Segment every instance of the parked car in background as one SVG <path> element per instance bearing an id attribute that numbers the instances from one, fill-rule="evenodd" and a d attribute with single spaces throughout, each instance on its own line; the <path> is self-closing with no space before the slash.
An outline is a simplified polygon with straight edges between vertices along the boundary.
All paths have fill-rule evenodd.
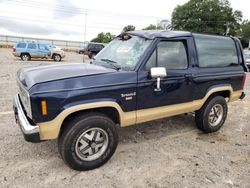
<path id="1" fill-rule="evenodd" d="M 104 44 L 98 43 L 89 43 L 86 48 L 79 50 L 78 53 L 81 54 L 88 55 L 88 56 L 90 59 L 94 56 L 98 54 L 105 46 Z"/>
<path id="2" fill-rule="evenodd" d="M 55 59 L 53 60 L 57 62 L 61 61 L 61 59 L 65 57 L 65 53 L 63 50 L 56 48 L 51 48 L 48 46 L 50 45 L 37 43 L 33 41 L 20 41 L 22 42 L 17 42 L 17 43 L 13 49 L 13 55 L 17 57 L 20 57 L 23 61 L 27 61 L 31 59 L 32 58 L 38 58 Z"/>
<path id="3" fill-rule="evenodd" d="M 244 50 L 244 56 L 246 64 L 248 67 L 249 69 L 250 67 L 250 50 Z"/>

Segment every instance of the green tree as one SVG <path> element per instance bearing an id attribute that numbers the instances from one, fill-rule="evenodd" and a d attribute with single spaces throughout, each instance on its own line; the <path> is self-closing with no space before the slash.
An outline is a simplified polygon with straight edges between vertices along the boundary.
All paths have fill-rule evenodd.
<path id="1" fill-rule="evenodd" d="M 244 48 L 249 47 L 250 35 L 250 21 L 244 21 L 242 24 L 240 29 L 238 33 L 238 37 L 240 37 L 240 38 L 242 45 Z"/>
<path id="2" fill-rule="evenodd" d="M 122 31 L 122 32 L 135 31 L 135 26 L 131 25 L 128 25 L 124 27 Z"/>
<path id="3" fill-rule="evenodd" d="M 96 38 L 95 36 L 95 38 L 90 41 L 92 42 L 96 42 L 101 43 L 103 39 L 104 35 L 104 33 L 102 32 L 98 34 Z"/>
<path id="4" fill-rule="evenodd" d="M 224 34 L 235 35 L 240 26 L 240 22 L 242 21 L 242 11 L 233 11 L 230 4 L 228 0 L 191 0 L 181 6 L 177 6 L 174 10 L 172 14 L 171 25 L 172 29 L 179 30 L 185 30 L 195 32 L 202 32 L 216 34 Z"/>
<path id="5" fill-rule="evenodd" d="M 164 29 L 167 30 L 165 29 L 170 29 L 171 28 L 170 21 L 166 19 L 162 19 L 164 20 L 160 20 L 158 24 L 157 23 L 158 28 Z"/>
<path id="6" fill-rule="evenodd" d="M 164 29 L 162 26 L 158 25 L 156 25 L 150 24 L 150 25 L 142 29 L 145 30 L 159 30 Z"/>
<path id="7" fill-rule="evenodd" d="M 246 22 L 243 22 L 241 26 L 240 35 L 242 38 L 246 38 L 246 39 L 250 40 L 250 22 L 248 21 L 244 21 Z"/>
<path id="8" fill-rule="evenodd" d="M 98 34 L 96 38 L 92 39 L 91 42 L 106 43 L 108 43 L 115 38 L 115 35 L 113 35 L 109 32 L 106 33 L 102 32 Z"/>

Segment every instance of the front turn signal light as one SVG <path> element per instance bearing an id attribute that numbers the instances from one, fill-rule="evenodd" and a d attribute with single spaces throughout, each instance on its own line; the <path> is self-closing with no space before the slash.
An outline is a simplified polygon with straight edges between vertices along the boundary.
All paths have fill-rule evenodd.
<path id="1" fill-rule="evenodd" d="M 41 105 L 42 115 L 44 115 L 44 116 L 48 114 L 47 111 L 47 105 L 45 100 L 43 100 L 42 102 L 41 100 Z"/>

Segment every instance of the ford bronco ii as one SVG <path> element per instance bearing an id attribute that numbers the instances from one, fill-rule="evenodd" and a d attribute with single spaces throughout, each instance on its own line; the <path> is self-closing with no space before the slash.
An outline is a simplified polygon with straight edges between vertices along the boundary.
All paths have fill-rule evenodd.
<path id="1" fill-rule="evenodd" d="M 245 97 L 243 89 L 247 71 L 240 42 L 237 38 L 231 37 L 217 36 L 174 31 L 134 31 L 121 34 L 106 46 L 93 60 L 90 64 L 72 64 L 40 66 L 20 69 L 17 80 L 19 91 L 14 98 L 14 110 L 16 120 L 20 127 L 25 139 L 30 142 L 39 142 L 58 138 L 58 146 L 60 154 L 67 165 L 76 170 L 87 170 L 97 168 L 109 160 L 115 151 L 118 143 L 118 126 L 123 127 L 190 112 L 195 112 L 195 120 L 198 128 L 207 133 L 215 132 L 220 129 L 226 120 L 228 108 L 226 104 Z"/>

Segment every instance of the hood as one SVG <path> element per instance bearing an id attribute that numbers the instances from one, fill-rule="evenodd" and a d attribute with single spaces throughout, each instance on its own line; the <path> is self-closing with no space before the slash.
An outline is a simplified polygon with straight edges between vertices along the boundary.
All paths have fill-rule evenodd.
<path id="1" fill-rule="evenodd" d="M 51 48 L 51 52 L 54 53 L 65 53 L 63 52 L 65 51 L 60 48 Z"/>
<path id="2" fill-rule="evenodd" d="M 80 63 L 74 64 L 70 64 L 54 65 L 38 66 L 25 68 L 21 69 L 18 73 L 18 77 L 20 81 L 28 90 L 34 85 L 38 83 L 53 81 L 63 79 L 76 77 L 92 75 L 106 74 L 109 73 L 116 72 L 116 70 L 111 69 L 91 64 Z"/>

